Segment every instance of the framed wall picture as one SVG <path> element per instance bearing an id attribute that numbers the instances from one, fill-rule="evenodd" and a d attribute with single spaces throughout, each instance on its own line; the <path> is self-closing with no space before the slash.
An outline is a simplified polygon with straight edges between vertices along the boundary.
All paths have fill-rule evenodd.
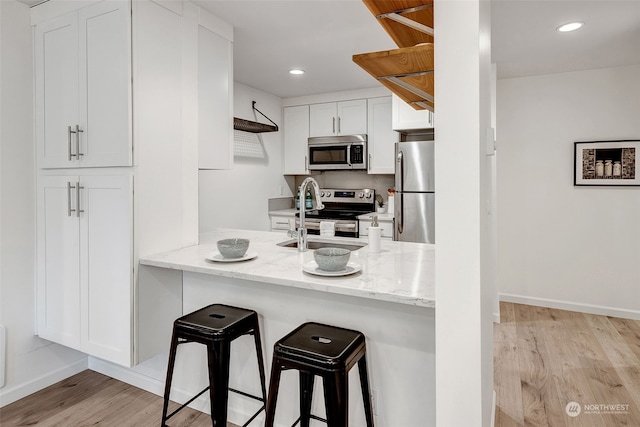
<path id="1" fill-rule="evenodd" d="M 613 140 L 611 141 L 591 141 L 574 143 L 574 186 L 640 186 L 640 140 Z"/>

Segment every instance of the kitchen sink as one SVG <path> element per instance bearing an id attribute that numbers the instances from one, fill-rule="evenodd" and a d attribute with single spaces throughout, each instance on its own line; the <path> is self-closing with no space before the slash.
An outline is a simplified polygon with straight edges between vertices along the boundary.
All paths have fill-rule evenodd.
<path id="1" fill-rule="evenodd" d="M 367 243 L 353 242 L 348 242 L 328 240 L 324 240 L 308 239 L 308 249 L 317 249 L 327 247 L 334 247 L 347 249 L 353 251 L 358 250 L 367 245 Z M 292 239 L 283 242 L 277 243 L 278 246 L 292 248 L 297 248 L 298 243 L 296 239 Z"/>

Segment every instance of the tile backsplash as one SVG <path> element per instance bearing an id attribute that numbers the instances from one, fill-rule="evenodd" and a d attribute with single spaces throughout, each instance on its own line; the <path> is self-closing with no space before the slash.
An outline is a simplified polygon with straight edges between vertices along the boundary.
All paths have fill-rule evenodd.
<path id="1" fill-rule="evenodd" d="M 377 194 L 381 194 L 386 201 L 388 197 L 386 192 L 390 188 L 395 188 L 394 175 L 371 175 L 361 171 L 326 171 L 324 172 L 316 172 L 311 174 L 318 182 L 321 188 L 353 189 L 364 188 L 371 188 L 375 190 Z M 295 187 L 291 191 L 295 193 L 298 187 L 307 176 L 295 176 Z"/>

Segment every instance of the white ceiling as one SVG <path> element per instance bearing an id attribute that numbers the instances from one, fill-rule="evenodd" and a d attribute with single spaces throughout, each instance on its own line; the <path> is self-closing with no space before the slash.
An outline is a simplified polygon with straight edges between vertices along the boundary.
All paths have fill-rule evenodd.
<path id="1" fill-rule="evenodd" d="M 353 54 L 392 49 L 397 47 L 360 0 L 195 0 L 201 5 L 234 26 L 234 77 L 236 81 L 281 97 L 290 97 L 378 86 L 373 78 L 353 63 L 351 59 Z M 640 0 L 492 0 L 492 61 L 497 63 L 498 77 L 503 78 L 608 67 L 640 63 Z M 558 25 L 575 20 L 585 21 L 585 26 L 576 32 L 560 34 L 554 30 Z M 298 66 L 308 72 L 302 76 L 290 76 L 287 70 Z M 19 0 L 24 3 L 34 4 L 43 0 Z"/>
<path id="2" fill-rule="evenodd" d="M 256 1 L 244 0 L 221 1 L 217 0 L 202 0 L 197 2 L 235 27 L 234 55 L 235 80 L 281 97 L 289 97 L 378 86 L 375 80 L 351 61 L 352 54 L 391 49 L 397 47 L 360 0 L 291 0 L 287 1 L 265 0 Z M 502 78 L 606 67 L 640 63 L 640 0 L 492 0 L 492 61 L 498 64 L 498 77 Z M 558 25 L 573 20 L 585 21 L 585 26 L 576 32 L 560 34 L 554 30 Z M 291 77 L 287 71 L 293 67 L 301 67 L 308 72 L 303 76 Z"/>

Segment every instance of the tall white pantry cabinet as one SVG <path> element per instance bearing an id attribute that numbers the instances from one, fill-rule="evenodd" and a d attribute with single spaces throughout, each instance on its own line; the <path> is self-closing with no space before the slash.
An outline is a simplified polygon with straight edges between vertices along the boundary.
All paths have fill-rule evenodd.
<path id="1" fill-rule="evenodd" d="M 31 9 L 34 40 L 35 138 L 37 156 L 37 286 L 37 335 L 105 360 L 129 367 L 139 362 L 138 337 L 147 332 L 139 329 L 139 304 L 151 305 L 155 302 L 138 300 L 138 258 L 142 255 L 169 250 L 197 243 L 197 186 L 199 145 L 210 151 L 230 149 L 232 138 L 214 140 L 220 147 L 203 143 L 212 136 L 199 131 L 200 111 L 210 103 L 221 103 L 222 111 L 228 111 L 228 128 L 232 129 L 232 74 L 230 58 L 233 28 L 187 1 L 118 0 L 73 2 L 52 0 Z M 208 56 L 222 53 L 221 65 L 228 70 L 227 86 L 221 85 L 220 97 L 212 96 L 207 75 L 199 75 L 199 64 L 217 63 Z M 220 38 L 229 48 L 214 51 L 199 47 L 202 28 Z M 198 97 L 203 87 L 207 87 L 207 97 Z"/>

